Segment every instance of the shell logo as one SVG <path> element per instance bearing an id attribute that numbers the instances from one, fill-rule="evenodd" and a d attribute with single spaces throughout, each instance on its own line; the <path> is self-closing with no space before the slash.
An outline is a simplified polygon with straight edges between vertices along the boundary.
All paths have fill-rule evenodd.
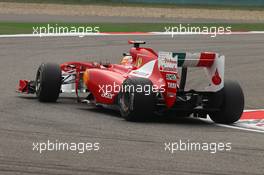
<path id="1" fill-rule="evenodd" d="M 140 67 L 142 64 L 143 60 L 140 56 L 137 60 L 136 65 L 136 67 Z"/>
<path id="2" fill-rule="evenodd" d="M 86 70 L 83 75 L 83 80 L 86 85 L 88 84 L 89 80 L 89 69 L 86 69 Z"/>

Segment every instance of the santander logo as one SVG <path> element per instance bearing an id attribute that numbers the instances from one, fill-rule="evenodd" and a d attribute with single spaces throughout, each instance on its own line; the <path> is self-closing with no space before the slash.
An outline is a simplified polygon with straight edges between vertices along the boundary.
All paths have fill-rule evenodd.
<path id="1" fill-rule="evenodd" d="M 220 78 L 217 68 L 215 74 L 212 78 L 212 82 L 216 85 L 219 85 L 222 81 L 221 76 Z"/>

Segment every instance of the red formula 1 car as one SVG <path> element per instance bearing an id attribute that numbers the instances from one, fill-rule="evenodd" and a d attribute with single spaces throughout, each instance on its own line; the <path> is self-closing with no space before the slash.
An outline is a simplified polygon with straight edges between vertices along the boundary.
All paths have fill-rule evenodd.
<path id="1" fill-rule="evenodd" d="M 131 121 L 139 120 L 154 113 L 159 114 L 164 114 L 169 113 L 178 116 L 185 116 L 206 117 L 208 113 L 210 118 L 217 123 L 233 123 L 240 119 L 244 106 L 244 96 L 241 88 L 238 83 L 231 81 L 224 81 L 224 66 L 225 56 L 211 52 L 193 53 L 165 52 L 156 52 L 150 48 L 139 47 L 146 42 L 143 41 L 129 41 L 133 46 L 127 54 L 126 52 L 120 64 L 102 64 L 95 62 L 67 62 L 60 65 L 51 63 L 41 64 L 38 70 L 34 81 L 20 80 L 18 91 L 22 93 L 35 93 L 40 102 L 55 102 L 58 98 L 60 93 L 76 93 L 77 100 L 91 104 L 109 107 L 116 107 L 125 119 Z M 205 69 L 208 75 L 208 86 L 203 91 L 191 90 L 186 91 L 185 87 L 188 67 L 200 67 Z M 80 98 L 78 93 L 86 93 L 85 98 Z M 178 71 L 181 67 L 181 78 Z"/>

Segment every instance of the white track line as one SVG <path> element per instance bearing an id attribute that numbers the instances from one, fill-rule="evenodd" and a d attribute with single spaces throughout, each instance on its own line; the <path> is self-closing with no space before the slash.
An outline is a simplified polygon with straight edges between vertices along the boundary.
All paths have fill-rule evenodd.
<path id="1" fill-rule="evenodd" d="M 231 124 L 233 125 L 220 124 L 214 123 L 209 117 L 208 115 L 206 119 L 201 118 L 199 119 L 208 123 L 215 124 L 217 126 L 229 128 L 241 130 L 254 132 L 263 133 L 264 133 L 264 130 L 253 129 L 251 128 L 247 128 L 237 125 L 235 124 L 237 123 Z M 264 111 L 264 109 L 252 109 L 248 110 L 244 110 L 244 112 L 257 111 Z"/>
<path id="2" fill-rule="evenodd" d="M 260 130 L 248 128 L 241 127 L 239 126 L 234 125 L 236 124 L 232 125 L 218 124 L 215 125 L 219 126 L 229 128 L 241 130 L 249 131 L 253 132 L 264 133 L 264 130 Z"/>
<path id="3" fill-rule="evenodd" d="M 249 131 L 253 132 L 264 133 L 264 130 L 260 130 L 248 128 L 241 127 L 239 126 L 234 125 L 236 124 L 231 125 L 221 124 L 214 123 L 211 119 L 207 118 L 208 119 L 201 119 L 203 118 L 199 119 L 208 123 L 213 124 L 217 126 L 228 128 L 236 129 L 241 130 Z"/>
<path id="4" fill-rule="evenodd" d="M 36 34 L 18 34 L 4 35 L 0 35 L 0 38 L 14 38 L 31 37 L 38 37 L 36 38 L 43 37 L 77 37 L 94 36 L 125 36 L 142 35 L 162 35 L 160 34 L 142 33 L 85 33 L 87 34 L 79 33 L 66 33 L 64 34 L 40 34 L 42 35 Z"/>
<path id="5" fill-rule="evenodd" d="M 248 110 L 244 110 L 244 112 L 248 112 L 257 111 L 264 111 L 264 109 L 246 109 Z"/>
<path id="6" fill-rule="evenodd" d="M 0 35 L 0 38 L 14 38 L 33 37 L 66 37 L 64 36 L 72 37 L 76 37 L 95 36 L 131 36 L 135 35 L 140 36 L 162 35 L 172 36 L 177 35 L 211 35 L 214 33 L 200 33 L 174 32 L 173 33 L 167 32 L 124 32 L 115 32 L 117 33 L 111 32 L 113 33 L 109 32 L 110 33 L 104 32 L 106 33 L 84 33 L 86 34 L 80 33 L 73 33 L 55 34 L 16 34 L 4 35 Z M 258 34 L 264 34 L 264 31 L 248 31 L 246 32 L 236 32 L 221 34 L 217 34 L 220 35 L 239 35 Z"/>
<path id="7" fill-rule="evenodd" d="M 165 35 L 173 35 L 171 34 L 176 35 L 210 35 L 214 34 L 221 35 L 236 35 L 251 34 L 264 34 L 264 31 L 236 31 L 238 32 L 224 33 L 198 33 L 182 32 L 148 32 L 152 34 Z"/>

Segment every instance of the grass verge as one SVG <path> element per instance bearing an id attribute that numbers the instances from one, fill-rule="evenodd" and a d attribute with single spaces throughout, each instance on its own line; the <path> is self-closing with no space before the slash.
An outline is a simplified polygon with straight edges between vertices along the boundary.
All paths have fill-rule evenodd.
<path id="1" fill-rule="evenodd" d="M 260 11 L 264 10 L 264 6 L 253 6 L 233 5 L 204 5 L 198 4 L 194 2 L 194 4 L 183 4 L 163 3 L 152 3 L 140 2 L 142 3 L 136 2 L 129 2 L 113 0 L 0 0 L 0 2 L 6 2 L 27 3 L 39 3 L 46 4 L 44 3 L 55 4 L 61 4 L 82 5 L 92 5 L 90 4 L 97 5 L 120 6 L 137 7 L 146 7 L 167 8 L 188 8 L 209 9 L 222 9 L 241 10 L 256 10 Z"/>
<path id="2" fill-rule="evenodd" d="M 81 27 L 87 27 L 89 26 L 93 28 L 95 27 L 99 27 L 99 31 L 102 32 L 153 32 L 151 31 L 163 32 L 165 31 L 164 27 L 167 26 L 175 26 L 179 27 L 179 24 L 173 23 L 23 23 L 4 22 L 0 22 L 0 34 L 30 34 L 34 32 L 33 27 L 46 27 L 47 29 L 48 24 L 51 26 L 56 27 L 65 27 L 69 28 L 74 27 L 74 28 Z M 216 24 L 212 23 L 204 24 L 199 23 L 195 24 L 191 23 L 193 24 L 182 24 L 182 26 L 189 27 L 193 26 L 202 28 L 203 27 L 219 27 L 221 26 L 226 28 L 226 27 L 230 26 L 232 27 L 232 31 L 264 31 L 264 23 L 246 24 L 247 23 L 239 24 Z"/>

